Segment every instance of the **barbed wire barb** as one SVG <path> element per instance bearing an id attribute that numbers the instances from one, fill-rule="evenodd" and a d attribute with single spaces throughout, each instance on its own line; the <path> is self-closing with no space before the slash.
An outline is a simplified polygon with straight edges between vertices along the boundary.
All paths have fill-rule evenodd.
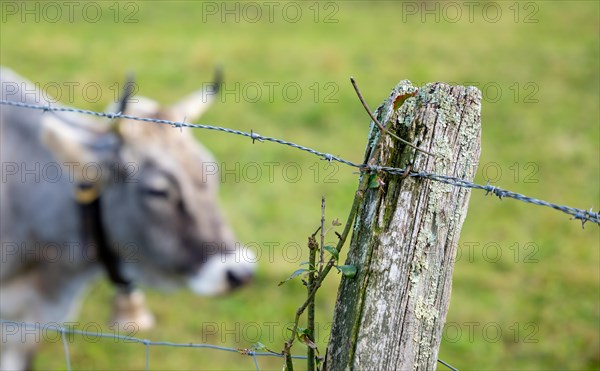
<path id="1" fill-rule="evenodd" d="M 255 134 L 251 128 L 250 135 L 250 136 L 252 140 L 252 144 L 255 144 L 255 141 L 258 140 L 259 142 L 263 142 L 262 137 L 260 134 L 256 133 Z"/>
<path id="2" fill-rule="evenodd" d="M 10 101 L 6 100 L 0 100 L 0 104 L 38 110 L 58 112 L 69 112 L 113 119 L 115 118 L 128 119 L 136 121 L 163 124 L 174 126 L 218 131 L 248 137 L 254 140 L 273 142 L 307 152 L 329 161 L 335 161 L 353 167 L 358 168 L 362 171 L 380 171 L 396 175 L 406 175 L 406 169 L 387 167 L 357 163 L 292 142 L 272 137 L 263 136 L 251 131 L 250 133 L 220 126 L 201 124 L 193 124 L 160 119 L 140 117 L 118 113 L 107 113 L 67 107 L 53 107 L 49 105 L 43 105 Z M 512 198 L 524 202 L 552 208 L 572 216 L 571 220 L 576 219 L 582 221 L 582 228 L 587 221 L 600 225 L 600 213 L 577 208 L 555 204 L 490 185 L 488 180 L 487 185 L 480 185 L 460 178 L 420 171 L 422 172 L 409 172 L 409 176 L 428 179 L 459 187 L 484 190 L 487 194 L 491 193 L 501 198 Z"/>
<path id="3" fill-rule="evenodd" d="M 184 124 L 185 124 L 187 118 L 185 115 L 182 122 L 175 122 L 173 126 L 174 128 L 178 128 L 180 129 L 180 133 L 182 133 L 183 125 Z"/>

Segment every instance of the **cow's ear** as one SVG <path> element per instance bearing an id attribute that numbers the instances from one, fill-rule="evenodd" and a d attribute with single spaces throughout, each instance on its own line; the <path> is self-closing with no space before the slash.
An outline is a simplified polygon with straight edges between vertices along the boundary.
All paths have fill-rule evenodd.
<path id="1" fill-rule="evenodd" d="M 219 66 L 215 72 L 214 81 L 209 84 L 205 84 L 198 90 L 192 93 L 167 109 L 168 118 L 174 121 L 181 121 L 192 122 L 198 119 L 210 106 L 214 102 L 218 96 L 218 92 L 223 80 L 222 70 Z"/>
<path id="2" fill-rule="evenodd" d="M 79 183 L 90 183 L 100 185 L 105 183 L 111 175 L 111 164 L 115 163 L 120 140 L 118 136 L 112 130 L 89 130 L 93 127 L 99 128 L 107 126 L 98 121 L 98 126 L 94 125 L 95 121 L 87 121 L 85 125 L 75 120 L 82 120 L 82 116 L 73 114 L 68 116 L 44 115 L 41 121 L 41 141 L 53 155 L 58 162 L 69 171 L 70 178 Z"/>

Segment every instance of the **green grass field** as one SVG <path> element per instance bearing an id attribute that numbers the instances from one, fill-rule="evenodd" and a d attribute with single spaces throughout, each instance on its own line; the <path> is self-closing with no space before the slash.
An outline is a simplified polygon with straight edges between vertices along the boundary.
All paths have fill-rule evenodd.
<path id="1" fill-rule="evenodd" d="M 48 83 L 80 82 L 71 98 L 64 87 L 62 103 L 101 111 L 114 97 L 113 84 L 123 81 L 126 71 L 135 71 L 141 94 L 169 104 L 211 78 L 214 66 L 223 65 L 226 92 L 200 121 L 286 139 L 360 163 L 370 123 L 347 80 L 354 75 L 370 105 L 375 108 L 400 79 L 409 79 L 416 84 L 438 81 L 477 86 L 483 90 L 482 153 L 476 179 L 534 197 L 579 208 L 599 208 L 600 148 L 600 64 L 599 57 L 600 5 L 593 1 L 435 3 L 431 2 L 333 2 L 279 3 L 112 1 L 96 3 L 101 11 L 76 1 L 72 22 L 64 4 L 60 18 L 46 2 L 1 2 L 0 62 L 53 92 Z M 473 190 L 468 215 L 462 231 L 454 277 L 453 294 L 439 357 L 461 370 L 533 370 L 548 369 L 595 370 L 600 368 L 600 238 L 598 225 L 585 226 L 556 211 L 507 199 L 501 201 Z M 321 195 L 327 198 L 327 219 L 346 218 L 358 179 L 352 168 L 329 168 L 317 157 L 272 143 L 251 143 L 250 139 L 197 130 L 196 135 L 229 170 L 221 188 L 222 205 L 240 240 L 262 253 L 257 278 L 251 286 L 228 297 L 199 298 L 186 291 L 165 292 L 146 290 L 149 303 L 159 322 L 155 330 L 134 334 L 142 338 L 186 343 L 193 341 L 245 349 L 257 341 L 281 351 L 287 326 L 305 295 L 299 280 L 280 287 L 276 285 L 307 259 L 305 242 L 319 224 Z M 144 345 L 76 337 L 70 345 L 72 368 L 124 370 L 145 368 Z M 150 369 L 253 369 L 253 359 L 238 354 L 202 349 L 158 348 L 150 349 Z M 81 329 L 98 330 L 89 323 L 99 323 L 105 332 L 113 291 L 104 279 L 89 289 L 79 319 Z M 340 276 L 333 275 L 319 294 L 317 306 L 318 346 L 324 353 Z M 36 369 L 65 369 L 61 341 L 44 342 L 36 364 Z M 102 97 L 83 96 L 85 83 L 98 83 Z M 281 359 L 260 359 L 261 369 L 281 369 Z M 25 5 L 37 10 L 39 17 L 24 12 Z M 295 346 L 296 353 L 305 353 L 302 345 Z M 263 173 L 255 182 L 256 167 Z"/>

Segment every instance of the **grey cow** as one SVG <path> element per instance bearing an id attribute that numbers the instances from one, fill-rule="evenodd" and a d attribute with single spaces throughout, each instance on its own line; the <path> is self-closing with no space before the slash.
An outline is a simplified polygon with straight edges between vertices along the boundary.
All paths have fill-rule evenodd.
<path id="1" fill-rule="evenodd" d="M 182 130 L 159 124 L 122 120 L 116 124 L 76 113 L 48 112 L 0 104 L 0 121 L 2 177 L 0 192 L 0 318 L 9 321 L 24 321 L 41 325 L 65 321 L 76 315 L 79 299 L 85 287 L 106 268 L 124 282 L 141 282 L 155 286 L 186 284 L 195 292 L 202 295 L 221 294 L 248 281 L 255 272 L 254 255 L 238 245 L 230 228 L 221 215 L 217 201 L 218 178 L 213 174 L 202 174 L 203 165 L 215 161 L 210 153 L 195 140 L 189 130 Z M 130 99 L 123 113 L 179 121 L 197 119 L 214 98 L 214 87 L 210 86 L 192 94 L 178 103 L 162 110 L 155 101 L 141 97 Z M 29 369 L 37 344 L 10 323 L 3 323 L 0 369 Z M 34 85 L 7 68 L 0 70 L 1 99 L 46 105 L 49 101 Z M 128 320 L 136 321 L 141 327 L 150 327 L 153 321 L 151 314 L 143 309 L 141 292 L 122 287 L 116 304 L 118 308 L 133 307 L 133 312 L 115 320 L 118 324 Z M 102 256 L 110 255 L 108 266 Z M 87 205 L 96 205 L 92 212 Z"/>

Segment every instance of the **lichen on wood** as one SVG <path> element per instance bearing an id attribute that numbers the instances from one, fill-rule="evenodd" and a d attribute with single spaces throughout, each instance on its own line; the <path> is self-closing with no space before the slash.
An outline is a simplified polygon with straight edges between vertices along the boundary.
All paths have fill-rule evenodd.
<path id="1" fill-rule="evenodd" d="M 406 369 L 429 370 L 435 367 L 450 296 L 452 272 L 460 230 L 466 214 L 470 190 L 416 177 L 404 177 L 383 173 L 377 174 L 379 186 L 358 191 L 366 193 L 358 210 L 346 264 L 358 266 L 358 274 L 353 278 L 343 278 L 339 289 L 330 342 L 328 346 L 325 367 L 330 370 L 347 369 Z M 431 83 L 417 89 L 404 79 L 394 89 L 387 100 L 377 109 L 376 117 L 391 132 L 436 156 L 421 153 L 382 132 L 372 123 L 364 160 L 373 165 L 405 168 L 410 165 L 414 171 L 425 171 L 472 180 L 479 160 L 481 92 L 473 87 L 452 86 L 442 83 Z"/>

